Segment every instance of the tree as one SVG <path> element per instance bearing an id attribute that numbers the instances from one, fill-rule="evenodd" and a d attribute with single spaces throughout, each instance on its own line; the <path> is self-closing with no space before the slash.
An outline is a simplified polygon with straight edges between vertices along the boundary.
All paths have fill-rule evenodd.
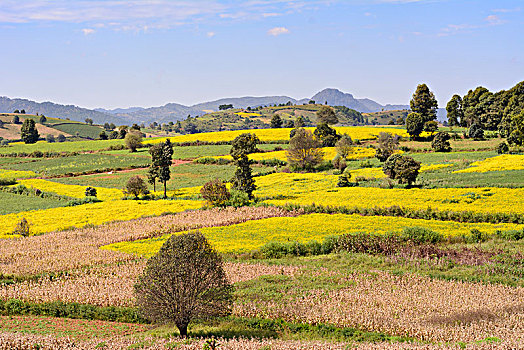
<path id="1" fill-rule="evenodd" d="M 416 181 L 420 168 L 420 162 L 415 161 L 412 157 L 398 154 L 394 154 L 388 158 L 384 164 L 383 168 L 383 172 L 391 179 L 395 179 L 401 184 L 408 184 L 409 186 Z"/>
<path id="2" fill-rule="evenodd" d="M 47 118 L 43 115 L 41 115 L 39 119 L 40 124 L 43 124 L 47 122 Z"/>
<path id="3" fill-rule="evenodd" d="M 124 139 L 127 148 L 132 152 L 136 152 L 137 148 L 141 146 L 142 138 L 141 132 L 133 131 L 128 133 L 127 133 Z"/>
<path id="4" fill-rule="evenodd" d="M 338 155 L 345 159 L 353 152 L 353 142 L 350 136 L 346 134 L 345 134 L 341 136 L 341 137 L 336 143 L 335 145 L 337 152 Z"/>
<path id="5" fill-rule="evenodd" d="M 116 126 L 114 123 L 110 123 L 109 125 L 109 129 L 112 130 L 113 130 L 117 127 Z"/>
<path id="6" fill-rule="evenodd" d="M 231 104 L 221 104 L 223 105 L 219 105 L 219 110 L 223 110 L 232 109 L 233 107 L 233 105 Z"/>
<path id="7" fill-rule="evenodd" d="M 155 323 L 174 323 L 183 337 L 187 336 L 187 329 L 190 322 L 194 319 L 204 319 L 231 315 L 233 305 L 233 286 L 228 280 L 223 267 L 223 259 L 199 231 L 178 235 L 173 235 L 164 243 L 159 252 L 149 259 L 143 272 L 134 288 L 138 308 L 144 317 Z"/>
<path id="8" fill-rule="evenodd" d="M 88 125 L 93 125 L 93 120 L 90 118 L 85 118 L 85 123 L 90 124 Z"/>
<path id="9" fill-rule="evenodd" d="M 57 137 L 57 141 L 60 142 L 65 142 L 66 140 L 66 138 L 63 134 L 59 134 Z"/>
<path id="10" fill-rule="evenodd" d="M 289 165 L 296 169 L 304 169 L 308 170 L 313 168 L 323 160 L 323 156 L 324 154 L 322 150 L 320 141 L 309 131 L 302 128 L 297 128 L 294 136 L 290 139 L 289 146 L 286 152 Z"/>
<path id="11" fill-rule="evenodd" d="M 202 196 L 207 202 L 213 206 L 219 207 L 223 207 L 227 205 L 227 203 L 231 196 L 231 194 L 228 190 L 225 183 L 219 179 L 215 179 L 204 184 L 201 189 L 200 192 Z"/>
<path id="12" fill-rule="evenodd" d="M 437 121 L 433 121 L 428 121 L 424 123 L 424 131 L 428 132 L 432 134 L 438 130 L 438 125 Z"/>
<path id="13" fill-rule="evenodd" d="M 114 130 L 110 132 L 108 138 L 111 139 L 118 139 L 119 137 L 119 132 L 115 130 Z"/>
<path id="14" fill-rule="evenodd" d="M 164 191 L 164 198 L 167 198 L 167 181 L 169 181 L 171 177 L 170 166 L 172 165 L 173 145 L 168 138 L 165 142 L 161 143 L 162 147 L 161 148 L 161 152 L 156 164 L 158 168 L 158 180 L 163 183 Z"/>
<path id="15" fill-rule="evenodd" d="M 20 124 L 20 120 L 19 116 L 15 115 L 14 117 L 13 115 L 12 122 L 14 124 Z"/>
<path id="16" fill-rule="evenodd" d="M 450 137 L 449 133 L 445 132 L 438 132 L 433 139 L 431 145 L 433 149 L 437 152 L 450 152 L 452 149 L 450 143 Z"/>
<path id="17" fill-rule="evenodd" d="M 304 127 L 305 125 L 304 118 L 302 116 L 298 116 L 300 117 L 297 117 L 294 123 L 294 127 L 297 128 Z"/>
<path id="18" fill-rule="evenodd" d="M 484 131 L 481 126 L 477 123 L 473 123 L 468 130 L 468 137 L 472 138 L 475 140 L 483 140 L 484 138 Z"/>
<path id="19" fill-rule="evenodd" d="M 125 139 L 125 138 L 127 134 L 127 128 L 122 127 L 119 131 L 119 139 Z"/>
<path id="20" fill-rule="evenodd" d="M 148 183 L 152 184 L 155 192 L 156 192 L 156 181 L 159 177 L 160 159 L 162 155 L 162 150 L 163 144 L 161 143 L 150 145 L 149 152 L 151 154 L 152 160 L 150 166 L 148 169 L 147 175 Z"/>
<path id="21" fill-rule="evenodd" d="M 338 119 L 333 108 L 332 108 L 328 106 L 322 106 L 316 113 L 319 124 L 321 123 L 330 124 L 334 124 L 338 123 Z"/>
<path id="22" fill-rule="evenodd" d="M 380 132 L 378 136 L 378 147 L 376 151 L 376 157 L 379 161 L 384 162 L 398 149 L 399 141 L 398 135 L 393 136 L 391 133 L 384 132 Z"/>
<path id="23" fill-rule="evenodd" d="M 4 123 L 1 119 L 0 122 L 0 128 L 4 128 Z"/>
<path id="24" fill-rule="evenodd" d="M 147 194 L 148 192 L 147 186 L 143 179 L 139 176 L 137 175 L 135 176 L 130 177 L 126 184 L 124 193 L 134 195 L 136 199 L 141 194 Z"/>
<path id="25" fill-rule="evenodd" d="M 32 144 L 37 142 L 39 137 L 39 134 L 36 128 L 36 124 L 34 120 L 32 119 L 25 119 L 21 128 L 21 139 L 27 144 Z"/>
<path id="26" fill-rule="evenodd" d="M 108 138 L 108 136 L 104 130 L 102 130 L 99 135 L 99 139 L 102 140 L 107 140 Z"/>
<path id="27" fill-rule="evenodd" d="M 447 104 L 446 107 L 447 116 L 448 122 L 450 126 L 460 126 L 464 117 L 464 113 L 462 107 L 462 98 L 458 95 L 455 94 Z"/>
<path id="28" fill-rule="evenodd" d="M 53 135 L 52 134 L 48 134 L 47 136 L 46 134 L 46 141 L 49 143 L 54 143 L 55 141 L 55 139 Z"/>
<path id="29" fill-rule="evenodd" d="M 420 114 L 415 112 L 412 112 L 407 116 L 406 121 L 406 130 L 411 137 L 413 138 L 417 138 L 422 132 L 424 128 L 424 120 Z"/>
<path id="30" fill-rule="evenodd" d="M 97 192 L 96 188 L 92 187 L 88 186 L 90 187 L 86 187 L 85 192 L 85 196 L 90 197 L 97 197 Z"/>
<path id="31" fill-rule="evenodd" d="M 507 140 L 509 144 L 514 144 L 519 146 L 524 145 L 524 109 L 519 113 L 505 119 L 510 119 L 504 124 L 505 131 L 504 135 L 507 136 Z"/>
<path id="32" fill-rule="evenodd" d="M 230 153 L 235 163 L 236 167 L 235 173 L 233 178 L 231 181 L 233 189 L 244 192 L 248 195 L 249 199 L 253 199 L 253 192 L 257 189 L 253 178 L 251 166 L 252 161 L 248 159 L 248 154 L 256 152 L 256 146 L 259 141 L 258 137 L 254 134 L 245 133 L 236 137 L 233 141 Z"/>
<path id="33" fill-rule="evenodd" d="M 337 135 L 336 130 L 332 128 L 326 123 L 319 123 L 314 131 L 314 134 L 318 140 L 322 141 L 322 146 L 325 147 L 331 147 L 335 146 L 336 143 L 340 137 L 341 136 Z"/>
<path id="34" fill-rule="evenodd" d="M 13 113 L 18 114 L 21 112 L 17 109 L 16 110 L 15 109 Z"/>
<path id="35" fill-rule="evenodd" d="M 26 114 L 26 113 L 25 109 L 21 109 L 23 110 L 20 110 L 20 114 Z"/>
<path id="36" fill-rule="evenodd" d="M 421 116 L 424 124 L 425 122 L 435 120 L 437 115 L 438 104 L 433 92 L 431 92 L 426 84 L 419 84 L 410 102 L 410 105 L 412 112 L 417 113 Z"/>
<path id="37" fill-rule="evenodd" d="M 275 114 L 272 118 L 270 124 L 271 128 L 281 128 L 283 124 L 283 122 L 280 116 L 281 115 Z"/>

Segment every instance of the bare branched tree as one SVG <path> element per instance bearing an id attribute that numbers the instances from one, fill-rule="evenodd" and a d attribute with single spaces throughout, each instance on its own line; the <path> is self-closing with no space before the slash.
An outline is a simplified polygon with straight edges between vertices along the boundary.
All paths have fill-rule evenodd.
<path id="1" fill-rule="evenodd" d="M 174 323 L 182 336 L 187 336 L 187 329 L 190 322 L 195 319 L 205 319 L 211 317 L 227 316 L 232 313 L 233 295 L 233 286 L 228 280 L 224 271 L 222 258 L 199 231 L 178 235 L 173 235 L 164 243 L 159 252 L 148 260 L 146 267 L 135 286 L 135 293 L 138 307 L 144 317 L 155 323 L 163 324 Z"/>
<path id="2" fill-rule="evenodd" d="M 302 128 L 298 128 L 294 136 L 290 140 L 289 146 L 286 153 L 287 153 L 288 162 L 291 167 L 298 169 L 311 169 L 323 160 L 323 152 L 321 148 L 321 144 L 312 133 Z"/>

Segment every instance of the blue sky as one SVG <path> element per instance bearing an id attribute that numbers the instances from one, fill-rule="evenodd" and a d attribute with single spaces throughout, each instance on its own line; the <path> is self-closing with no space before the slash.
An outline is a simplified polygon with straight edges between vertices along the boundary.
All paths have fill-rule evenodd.
<path id="1" fill-rule="evenodd" d="M 170 102 L 192 104 L 219 98 L 239 96 L 286 95 L 296 98 L 309 97 L 323 88 L 334 87 L 360 98 L 367 97 L 382 103 L 408 103 L 418 83 L 427 83 L 443 108 L 454 93 L 464 94 L 479 84 L 493 90 L 507 89 L 524 78 L 524 0 L 404 0 L 290 1 L 274 0 L 132 1 L 0 0 L 0 44 L 4 51 L 0 57 L 0 95 L 76 105 L 89 108 L 100 107 L 158 106 Z"/>

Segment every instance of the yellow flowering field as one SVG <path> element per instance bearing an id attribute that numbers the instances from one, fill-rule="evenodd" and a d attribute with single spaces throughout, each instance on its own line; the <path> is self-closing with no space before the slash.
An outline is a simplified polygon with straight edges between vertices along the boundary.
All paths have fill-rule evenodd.
<path id="1" fill-rule="evenodd" d="M 85 190 L 87 186 L 73 185 L 64 184 L 40 179 L 30 179 L 28 180 L 20 180 L 19 183 L 29 187 L 34 187 L 46 192 L 51 192 L 60 195 L 78 198 L 85 198 Z M 95 187 L 97 191 L 97 198 L 101 200 L 117 200 L 124 197 L 122 190 L 99 187 Z"/>
<path id="2" fill-rule="evenodd" d="M 252 112 L 236 112 L 238 113 L 234 113 L 242 117 L 258 117 L 262 116 L 261 114 Z"/>
<path id="3" fill-rule="evenodd" d="M 513 170 L 524 170 L 524 155 L 511 155 L 505 154 L 472 163 L 471 167 L 464 169 L 455 171 L 455 173 L 461 173 L 484 172 L 496 171 Z"/>
<path id="4" fill-rule="evenodd" d="M 204 141 L 208 142 L 231 141 L 236 137 L 244 133 L 255 133 L 261 141 L 281 141 L 288 140 L 291 128 L 279 128 L 275 129 L 254 129 L 246 130 L 224 131 L 205 133 L 201 133 L 182 135 L 169 138 L 173 142 L 185 142 Z M 383 127 L 354 127 L 335 127 L 338 133 L 349 135 L 352 139 L 367 140 L 376 138 L 380 132 L 387 132 L 405 137 L 409 136 L 406 131 L 402 129 Z M 158 138 L 145 141 L 145 143 L 153 143 L 164 142 L 167 138 Z M 315 128 L 310 127 L 306 130 L 313 132 Z"/>
<path id="5" fill-rule="evenodd" d="M 22 171 L 12 170 L 0 169 L 0 179 L 15 179 L 28 178 L 35 177 L 38 175 L 37 174 L 31 171 Z"/>
<path id="6" fill-rule="evenodd" d="M 31 234 L 39 234 L 64 229 L 70 227 L 81 227 L 87 225 L 97 225 L 118 220 L 119 221 L 129 220 L 146 216 L 157 216 L 166 212 L 180 212 L 191 209 L 197 209 L 202 207 L 203 201 L 185 200 L 162 200 L 148 201 L 118 200 L 93 203 L 70 207 L 62 207 L 40 210 L 28 211 L 0 216 L 0 238 L 7 238 L 13 236 L 7 234 L 12 232 L 21 218 L 26 218 L 31 225 Z"/>
<path id="7" fill-rule="evenodd" d="M 259 197 L 270 197 L 265 201 L 270 204 L 281 205 L 288 203 L 303 205 L 309 205 L 314 204 L 326 206 L 338 206 L 352 208 L 364 208 L 400 206 L 406 208 L 419 210 L 429 208 L 437 210 L 447 210 L 459 212 L 469 211 L 480 213 L 509 213 L 524 214 L 524 188 L 473 188 L 401 189 L 387 189 L 367 187 L 356 187 L 336 188 L 337 176 L 322 174 L 299 174 L 277 173 L 256 178 L 257 190 L 255 194 Z"/>
<path id="8" fill-rule="evenodd" d="M 283 161 L 287 161 L 286 149 L 285 150 L 277 151 L 261 153 L 255 153 L 249 154 L 249 158 L 255 161 L 268 160 L 273 159 L 277 159 Z M 351 154 L 346 159 L 355 159 L 370 158 L 375 156 L 375 149 L 372 148 L 354 147 Z M 321 149 L 324 153 L 324 160 L 332 160 L 336 156 L 337 152 L 335 147 L 325 147 Z M 221 158 L 231 160 L 233 158 L 229 155 L 222 155 L 224 156 L 219 156 L 211 157 L 216 159 Z"/>
<path id="9" fill-rule="evenodd" d="M 388 232 L 400 233 L 406 227 L 412 227 L 416 226 L 428 228 L 440 233 L 446 237 L 455 237 L 469 234 L 472 229 L 477 229 L 486 234 L 492 234 L 499 230 L 516 230 L 521 229 L 523 225 L 509 224 L 463 223 L 456 222 L 414 219 L 395 217 L 369 216 L 334 214 L 309 214 L 296 217 L 276 217 L 246 222 L 229 226 L 207 227 L 199 229 L 220 252 L 234 252 L 255 250 L 269 242 L 306 242 L 314 240 L 321 242 L 326 236 L 337 236 L 349 233 L 367 233 L 384 234 Z M 108 245 L 102 248 L 149 257 L 158 251 L 169 235 L 165 235 L 157 238 L 140 240 L 132 242 L 121 242 Z"/>

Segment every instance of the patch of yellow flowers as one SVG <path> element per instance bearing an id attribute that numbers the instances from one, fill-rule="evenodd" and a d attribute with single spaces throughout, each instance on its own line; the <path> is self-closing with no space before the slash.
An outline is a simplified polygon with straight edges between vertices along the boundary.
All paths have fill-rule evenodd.
<path id="1" fill-rule="evenodd" d="M 322 174 L 316 174 L 277 173 L 256 178 L 257 190 L 255 194 L 259 197 L 266 198 L 267 203 L 278 205 L 284 205 L 288 203 L 303 205 L 309 205 L 313 204 L 336 207 L 360 208 L 389 207 L 397 206 L 417 210 L 429 208 L 442 211 L 447 210 L 459 212 L 469 211 L 480 213 L 509 213 L 524 214 L 524 188 L 511 189 L 507 188 L 474 188 L 402 189 L 386 189 L 370 187 L 348 187 L 340 188 L 336 187 L 337 176 Z"/>
<path id="2" fill-rule="evenodd" d="M 113 221 L 122 221 L 134 219 L 146 216 L 157 216 L 166 212 L 180 212 L 191 209 L 197 209 L 202 207 L 203 201 L 185 200 L 160 200 L 150 201 L 118 200 L 93 203 L 70 207 L 61 207 L 42 210 L 27 211 L 13 214 L 9 214 L 0 216 L 0 238 L 8 238 L 20 220 L 24 217 L 30 224 L 31 234 L 39 234 L 63 229 L 71 227 L 82 227 L 86 225 L 98 225 Z"/>
<path id="3" fill-rule="evenodd" d="M 20 180 L 19 183 L 28 187 L 32 187 L 37 188 L 45 192 L 50 192 L 65 196 L 76 198 L 84 198 L 86 186 L 64 184 L 40 179 L 31 179 L 27 180 Z M 97 198 L 104 201 L 109 200 L 116 200 L 124 197 L 122 190 L 99 187 L 95 187 L 97 191 Z"/>
<path id="4" fill-rule="evenodd" d="M 484 172 L 494 171 L 515 170 L 524 170 L 524 155 L 501 155 L 495 157 L 489 158 L 479 161 L 472 163 L 470 168 L 460 170 L 454 172 L 456 173 L 461 173 Z"/>
<path id="5" fill-rule="evenodd" d="M 22 171 L 12 170 L 0 169 L 0 179 L 18 179 L 35 177 L 38 175 L 37 174 L 31 171 Z"/>
<path id="6" fill-rule="evenodd" d="M 231 141 L 238 136 L 244 133 L 254 133 L 262 141 L 282 141 L 289 140 L 289 135 L 292 128 L 278 128 L 274 129 L 258 129 L 246 130 L 224 131 L 205 133 L 190 134 L 170 137 L 171 142 L 185 142 L 204 141 L 208 142 Z M 408 137 L 406 130 L 402 129 L 383 127 L 335 127 L 336 131 L 341 134 L 347 134 L 353 139 L 364 140 L 375 139 L 380 132 L 387 132 L 404 137 Z M 144 143 L 153 143 L 164 142 L 167 138 L 159 138 L 151 140 L 144 141 Z M 308 126 L 307 130 L 313 132 L 315 128 Z"/>
<path id="7" fill-rule="evenodd" d="M 220 252 L 237 252 L 255 250 L 269 242 L 299 242 L 303 243 L 314 240 L 321 243 L 328 236 L 337 236 L 349 233 L 367 233 L 384 234 L 390 232 L 399 233 L 406 227 L 418 226 L 428 228 L 440 233 L 445 237 L 458 237 L 469 234 L 472 229 L 477 229 L 486 234 L 493 234 L 497 230 L 519 230 L 521 226 L 514 224 L 460 223 L 456 222 L 414 219 L 395 217 L 369 216 L 334 214 L 309 214 L 296 217 L 279 217 L 250 221 L 236 225 L 204 228 L 200 230 Z M 170 235 L 166 235 L 157 238 L 111 244 L 102 248 L 124 252 L 141 256 L 149 257 L 157 252 Z"/>

